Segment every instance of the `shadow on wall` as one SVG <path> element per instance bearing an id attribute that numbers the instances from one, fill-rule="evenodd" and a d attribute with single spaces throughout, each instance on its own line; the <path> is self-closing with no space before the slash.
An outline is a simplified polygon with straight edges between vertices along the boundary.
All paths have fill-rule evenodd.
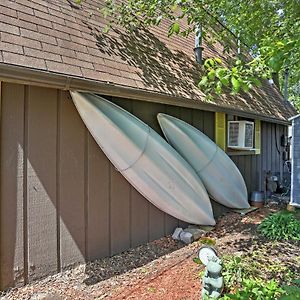
<path id="1" fill-rule="evenodd" d="M 57 272 L 72 264 L 109 256 L 158 238 L 173 231 L 178 224 L 178 220 L 161 212 L 135 191 L 121 175 L 114 168 L 89 134 L 67 92 L 39 87 L 5 83 L 2 90 L 2 104 L 1 185 L 6 188 L 1 190 L 1 257 L 1 289 L 29 282 Z M 149 120 L 149 110 L 147 114 L 148 123 L 155 119 L 159 105 L 153 108 L 153 113 Z M 146 111 L 149 104 L 139 111 Z"/>

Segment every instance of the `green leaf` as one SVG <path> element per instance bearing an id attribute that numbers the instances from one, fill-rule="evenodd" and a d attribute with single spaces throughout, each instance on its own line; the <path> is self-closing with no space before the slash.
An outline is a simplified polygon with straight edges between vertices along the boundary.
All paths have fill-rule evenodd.
<path id="1" fill-rule="evenodd" d="M 248 91 L 249 93 L 250 88 L 249 84 L 248 84 L 244 82 L 241 83 L 241 84 L 243 91 L 247 93 Z"/>
<path id="2" fill-rule="evenodd" d="M 225 77 L 220 78 L 221 83 L 225 86 L 228 87 L 229 85 L 229 76 L 225 76 Z"/>
<path id="3" fill-rule="evenodd" d="M 222 68 L 218 68 L 217 70 L 216 68 L 216 77 L 220 79 L 224 77 L 226 73 L 226 69 Z"/>
<path id="4" fill-rule="evenodd" d="M 197 257 L 195 257 L 194 259 L 193 257 L 193 262 L 195 262 L 197 264 L 202 265 L 202 264 L 201 260 Z"/>
<path id="5" fill-rule="evenodd" d="M 216 86 L 215 91 L 217 95 L 220 95 L 222 91 L 222 83 L 220 82 L 218 82 Z"/>
<path id="6" fill-rule="evenodd" d="M 222 61 L 220 58 L 216 57 L 215 60 L 219 65 L 220 63 L 221 65 Z"/>
<path id="7" fill-rule="evenodd" d="M 278 56 L 271 57 L 268 62 L 269 67 L 273 69 L 273 71 L 278 72 L 279 72 L 282 67 L 283 63 L 283 61 L 280 56 L 276 55 Z"/>
<path id="8" fill-rule="evenodd" d="M 198 85 L 200 86 L 198 87 L 203 87 L 207 85 L 208 81 L 208 77 L 207 76 L 203 76 L 201 80 Z"/>
<path id="9" fill-rule="evenodd" d="M 212 70 L 208 72 L 207 76 L 210 80 L 214 80 L 215 78 L 216 71 L 213 69 Z"/>
<path id="10" fill-rule="evenodd" d="M 169 29 L 168 36 L 170 36 L 174 33 L 179 34 L 180 30 L 180 25 L 177 23 L 173 23 L 170 27 Z"/>
<path id="11" fill-rule="evenodd" d="M 204 67 L 208 69 L 211 68 L 215 66 L 215 63 L 214 59 L 210 58 L 208 59 L 206 59 L 204 63 Z"/>
<path id="12" fill-rule="evenodd" d="M 251 77 L 250 79 L 253 84 L 259 87 L 261 86 L 261 84 L 260 80 L 254 77 Z"/>
<path id="13" fill-rule="evenodd" d="M 241 85 L 239 80 L 233 76 L 231 77 L 231 81 L 232 87 L 234 92 L 238 93 L 240 89 L 240 87 Z"/>

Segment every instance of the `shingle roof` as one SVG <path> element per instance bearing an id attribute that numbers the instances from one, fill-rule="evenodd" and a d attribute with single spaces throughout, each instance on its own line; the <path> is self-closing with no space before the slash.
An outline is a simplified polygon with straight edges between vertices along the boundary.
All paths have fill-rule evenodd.
<path id="1" fill-rule="evenodd" d="M 102 33 L 101 28 L 105 22 L 99 15 L 97 9 L 103 4 L 104 0 L 84 0 L 82 6 L 75 6 L 72 0 L 0 0 L 0 63 L 15 65 L 105 82 L 109 84 L 119 85 L 141 90 L 170 95 L 183 98 L 187 101 L 191 100 L 206 101 L 204 95 L 196 86 L 199 79 L 199 67 L 195 64 L 193 51 L 194 45 L 194 40 L 192 36 L 188 38 L 176 37 L 167 38 L 167 27 L 165 23 L 159 27 L 130 34 L 118 29 L 112 30 L 107 34 Z M 265 82 L 263 89 L 257 89 L 248 94 L 233 96 L 229 94 L 215 99 L 214 103 L 219 106 L 225 107 L 234 107 L 239 110 L 274 118 L 286 120 L 296 113 L 289 103 L 283 101 L 279 91 Z M 214 46 L 205 44 L 204 57 L 213 56 L 225 56 L 220 45 Z"/>

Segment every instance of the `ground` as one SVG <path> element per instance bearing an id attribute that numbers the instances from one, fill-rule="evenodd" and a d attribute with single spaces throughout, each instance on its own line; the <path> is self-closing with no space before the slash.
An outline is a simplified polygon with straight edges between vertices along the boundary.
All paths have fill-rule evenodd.
<path id="1" fill-rule="evenodd" d="M 203 242 L 195 242 L 187 246 L 166 237 L 123 253 L 113 257 L 100 260 L 84 265 L 80 265 L 74 268 L 23 287 L 12 289 L 5 294 L 2 299 L 41 299 L 44 294 L 49 296 L 46 300 L 65 299 L 149 299 L 153 300 L 160 299 L 184 300 L 200 299 L 201 284 L 199 274 L 203 267 L 194 262 L 193 258 L 197 256 L 197 252 Z M 267 272 L 265 277 L 280 277 L 287 269 L 300 274 L 300 267 L 299 244 L 286 242 L 270 242 L 266 240 L 257 233 L 257 226 L 266 215 L 279 208 L 275 206 L 262 208 L 245 216 L 235 213 L 228 213 L 219 220 L 215 229 L 205 235 L 217 242 L 215 246 L 219 255 L 233 254 L 240 255 L 246 253 L 265 253 L 275 267 L 274 271 Z"/>

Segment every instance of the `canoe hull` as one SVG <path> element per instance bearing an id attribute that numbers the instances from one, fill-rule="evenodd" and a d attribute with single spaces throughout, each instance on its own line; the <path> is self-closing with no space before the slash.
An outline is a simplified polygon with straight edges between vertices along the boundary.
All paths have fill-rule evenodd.
<path id="1" fill-rule="evenodd" d="M 249 207 L 247 189 L 243 177 L 236 166 L 223 150 L 219 148 L 216 144 L 205 135 L 197 129 L 189 124 L 183 121 L 165 114 L 158 114 L 158 120 L 163 132 L 169 142 L 191 165 L 202 180 L 209 194 L 213 199 L 221 204 L 231 208 L 236 208 L 240 209 Z"/>
<path id="2" fill-rule="evenodd" d="M 98 96 L 92 94 L 72 92 L 72 98 L 78 111 L 87 127 L 97 143 L 118 171 L 149 201 L 163 211 L 179 219 L 193 224 L 214 225 L 215 221 L 213 215 L 211 204 L 205 188 L 199 177 L 190 165 L 159 135 L 147 125 L 137 118 L 118 106 Z"/>

